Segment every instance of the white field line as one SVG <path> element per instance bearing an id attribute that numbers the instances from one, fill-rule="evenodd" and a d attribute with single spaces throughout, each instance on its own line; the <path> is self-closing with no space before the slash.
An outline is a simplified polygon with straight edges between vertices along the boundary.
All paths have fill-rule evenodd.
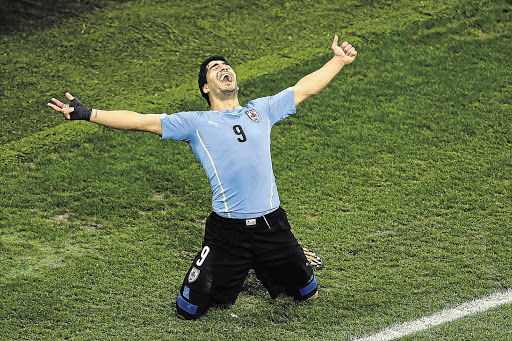
<path id="1" fill-rule="evenodd" d="M 504 292 L 498 292 L 482 298 L 467 302 L 453 308 L 443 310 L 430 316 L 425 317 L 398 325 L 394 325 L 390 327 L 386 328 L 375 334 L 352 340 L 357 341 L 390 341 L 416 333 L 449 322 L 471 315 L 487 311 L 487 310 L 507 304 L 512 304 L 512 288 Z"/>

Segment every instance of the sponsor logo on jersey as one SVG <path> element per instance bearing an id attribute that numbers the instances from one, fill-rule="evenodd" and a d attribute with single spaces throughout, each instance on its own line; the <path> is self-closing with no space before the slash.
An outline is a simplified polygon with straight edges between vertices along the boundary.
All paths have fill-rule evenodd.
<path id="1" fill-rule="evenodd" d="M 260 118 L 258 113 L 255 108 L 250 110 L 246 111 L 246 115 L 253 121 L 255 122 L 259 122 L 260 120 Z"/>
<path id="2" fill-rule="evenodd" d="M 200 270 L 194 267 L 193 267 L 190 272 L 188 278 L 188 282 L 190 283 L 194 282 L 198 278 L 200 274 Z"/>

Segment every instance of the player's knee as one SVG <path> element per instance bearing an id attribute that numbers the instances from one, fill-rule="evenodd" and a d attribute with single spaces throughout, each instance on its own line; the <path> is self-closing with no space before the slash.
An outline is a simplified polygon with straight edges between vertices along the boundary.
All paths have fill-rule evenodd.
<path id="1" fill-rule="evenodd" d="M 178 295 L 176 306 L 176 314 L 180 319 L 189 320 L 195 320 L 202 316 L 208 309 L 209 305 L 209 296 L 190 290 L 188 286 L 184 285 L 180 291 Z"/>
<path id="2" fill-rule="evenodd" d="M 318 287 L 317 283 L 316 278 L 313 274 L 307 284 L 304 288 L 303 288 L 299 290 L 299 294 L 301 294 L 297 298 L 302 301 L 309 300 L 313 300 L 317 298 L 318 298 Z"/>

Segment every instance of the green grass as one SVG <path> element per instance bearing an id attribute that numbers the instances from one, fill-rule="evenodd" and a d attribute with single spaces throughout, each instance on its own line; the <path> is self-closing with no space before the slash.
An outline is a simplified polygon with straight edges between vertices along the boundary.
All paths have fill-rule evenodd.
<path id="1" fill-rule="evenodd" d="M 50 114 L 44 105 L 53 97 L 62 96 L 66 90 L 78 96 L 85 102 L 98 107 L 113 108 L 127 107 L 144 112 L 162 111 L 171 105 L 172 111 L 180 107 L 182 97 L 198 96 L 196 81 L 198 64 L 211 54 L 223 54 L 235 65 L 247 65 L 249 70 L 241 68 L 242 77 L 252 77 L 274 71 L 281 65 L 285 66 L 327 52 L 334 32 L 360 43 L 374 39 L 404 23 L 420 21 L 437 12 L 458 6 L 458 0 L 449 0 L 421 5 L 404 1 L 345 1 L 341 2 L 301 0 L 277 2 L 273 1 L 214 1 L 194 3 L 183 1 L 129 1 L 115 5 L 114 1 L 95 0 L 83 4 L 83 13 L 74 5 L 69 5 L 70 13 L 52 13 L 50 8 L 43 15 L 49 18 L 59 17 L 59 24 L 48 29 L 13 32 L 0 38 L 8 53 L 0 53 L 1 77 L 0 117 L 3 122 L 0 132 L 0 144 L 6 144 L 63 123 L 59 116 Z M 56 5 L 51 8 L 61 8 L 60 0 L 52 0 Z M 38 25 L 48 25 L 47 19 Z M 10 150 L 18 146 L 9 145 Z"/>
<path id="2" fill-rule="evenodd" d="M 329 59 L 330 37 L 319 37 L 322 29 L 332 33 L 341 13 L 331 14 L 331 2 L 292 2 L 277 4 L 263 2 L 250 31 L 243 20 L 230 30 L 215 30 L 217 20 L 229 20 L 216 12 L 202 22 L 208 37 L 218 34 L 218 44 L 205 46 L 197 56 L 196 30 L 187 20 L 169 41 L 183 41 L 183 58 L 175 58 L 169 67 L 161 56 L 166 47 L 153 42 L 164 27 L 157 18 L 217 8 L 217 3 L 189 8 L 180 2 L 169 7 L 163 2 L 134 1 L 94 11 L 90 34 L 82 41 L 92 47 L 92 55 L 66 51 L 69 62 L 50 49 L 47 56 L 21 52 L 20 33 L 2 37 L 9 49 L 1 61 L 23 55 L 28 65 L 39 65 L 45 70 L 81 65 L 69 80 L 54 82 L 26 69 L 34 84 L 2 83 L 2 103 L 11 108 L 18 98 L 33 95 L 38 110 L 20 109 L 28 119 L 12 119 L 19 135 L 4 126 L 0 189 L 0 339 L 294 340 L 345 340 L 421 316 L 512 286 L 511 190 L 512 146 L 510 85 L 512 80 L 510 6 L 507 1 L 427 2 L 420 4 L 363 1 L 346 4 L 355 22 L 342 23 L 358 43 L 359 56 L 324 91 L 298 108 L 298 114 L 279 123 L 273 130 L 273 162 L 281 199 L 299 240 L 322 255 L 327 269 L 317 272 L 321 298 L 312 304 L 297 304 L 284 298 L 272 301 L 252 275 L 236 304 L 228 310 L 213 309 L 199 322 L 183 322 L 173 317 L 176 294 L 193 256 L 200 246 L 204 221 L 210 209 L 210 191 L 203 171 L 186 144 L 161 140 L 145 133 L 112 131 L 85 123 L 63 122 L 44 106 L 49 97 L 70 88 L 96 105 L 160 112 L 204 108 L 203 100 L 192 92 L 197 63 L 213 50 L 232 48 L 242 80 L 243 101 L 285 89 Z M 482 338 L 505 341 L 511 333 L 510 305 L 403 338 L 409 340 L 478 340 Z M 39 42 L 79 34 L 77 26 L 71 22 L 26 35 L 28 52 L 45 50 Z M 274 44 L 255 43 L 254 55 L 247 51 L 247 36 L 267 36 Z M 139 67 L 130 62 L 139 48 L 148 60 Z M 125 46 L 132 52 L 118 58 L 109 48 Z M 233 4 L 247 17 L 250 3 Z M 296 37 L 292 47 L 282 41 L 285 33 Z M 302 16 L 282 16 L 288 5 Z M 124 73 L 116 79 L 111 72 L 124 66 Z M 137 20 L 147 23 L 144 30 L 135 30 Z M 150 36 L 135 42 L 136 31 Z M 184 71 L 181 79 L 169 77 L 178 70 Z M 77 81 L 96 68 L 93 78 Z M 256 20 L 264 13 L 270 15 L 269 21 Z M 323 23 L 304 31 L 313 20 Z M 112 42 L 107 48 L 101 41 L 109 36 Z M 157 17 L 151 26 L 148 19 L 152 12 Z M 111 26 L 117 21 L 124 35 Z M 168 99 L 178 93 L 176 102 Z"/>

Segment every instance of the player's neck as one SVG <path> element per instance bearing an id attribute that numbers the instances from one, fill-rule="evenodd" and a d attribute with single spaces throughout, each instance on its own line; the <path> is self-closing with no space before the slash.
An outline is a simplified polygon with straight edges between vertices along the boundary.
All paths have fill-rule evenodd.
<path id="1" fill-rule="evenodd" d="M 214 98 L 211 99 L 211 107 L 210 105 L 211 110 L 219 111 L 225 109 L 232 111 L 233 111 L 236 106 L 240 106 L 239 102 L 238 97 L 233 97 L 235 98 L 226 99 L 222 100 Z"/>

